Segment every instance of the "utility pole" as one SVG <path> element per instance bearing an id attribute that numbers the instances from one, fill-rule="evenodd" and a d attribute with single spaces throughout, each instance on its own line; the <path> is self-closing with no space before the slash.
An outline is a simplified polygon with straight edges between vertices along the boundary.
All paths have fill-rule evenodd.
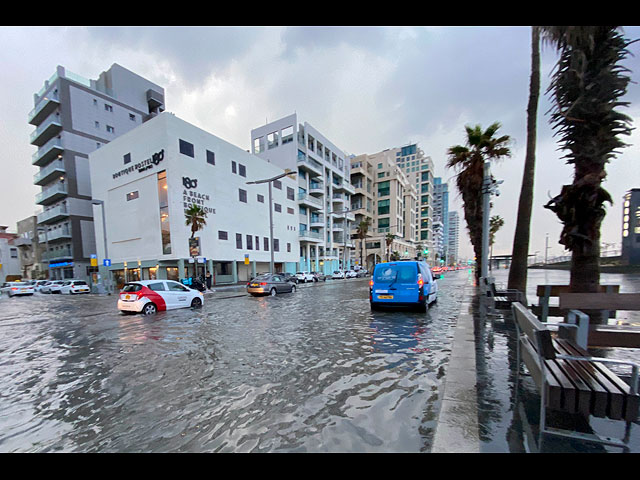
<path id="1" fill-rule="evenodd" d="M 490 199 L 491 195 L 499 196 L 498 185 L 503 183 L 503 180 L 495 181 L 490 174 L 490 161 L 485 161 L 484 166 L 484 170 L 482 190 L 483 198 L 483 217 L 482 240 L 482 258 L 480 259 L 481 263 L 481 276 L 487 278 L 488 274 L 489 244 L 490 220 Z"/>
<path id="2" fill-rule="evenodd" d="M 547 232 L 546 236 L 545 245 L 545 265 L 547 264 L 548 258 L 548 245 L 549 235 Z"/>

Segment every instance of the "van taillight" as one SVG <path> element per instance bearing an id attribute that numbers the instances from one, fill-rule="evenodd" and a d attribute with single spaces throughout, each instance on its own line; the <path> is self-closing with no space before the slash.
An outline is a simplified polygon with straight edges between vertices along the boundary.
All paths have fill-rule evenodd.
<path id="1" fill-rule="evenodd" d="M 370 287 L 373 287 L 374 283 L 373 279 L 372 281 L 371 279 L 369 283 Z"/>

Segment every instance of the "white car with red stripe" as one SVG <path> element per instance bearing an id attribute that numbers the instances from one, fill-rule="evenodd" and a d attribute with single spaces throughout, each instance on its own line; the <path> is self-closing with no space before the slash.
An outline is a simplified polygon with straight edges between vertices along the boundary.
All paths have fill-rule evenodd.
<path id="1" fill-rule="evenodd" d="M 201 292 L 187 287 L 176 281 L 170 280 L 147 280 L 126 283 L 120 292 L 118 302 L 118 309 L 123 312 L 128 313 L 142 313 L 146 315 L 155 314 L 156 312 L 180 308 L 199 307 L 203 305 L 204 296 Z"/>

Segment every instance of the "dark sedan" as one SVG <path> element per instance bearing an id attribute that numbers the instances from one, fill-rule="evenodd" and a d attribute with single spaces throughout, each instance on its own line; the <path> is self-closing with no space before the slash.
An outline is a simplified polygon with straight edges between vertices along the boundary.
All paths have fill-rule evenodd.
<path id="1" fill-rule="evenodd" d="M 280 293 L 292 293 L 296 291 L 296 285 L 290 281 L 286 281 L 283 275 L 279 274 L 265 274 L 252 279 L 247 285 L 247 292 L 254 296 L 269 295 L 274 296 Z"/>

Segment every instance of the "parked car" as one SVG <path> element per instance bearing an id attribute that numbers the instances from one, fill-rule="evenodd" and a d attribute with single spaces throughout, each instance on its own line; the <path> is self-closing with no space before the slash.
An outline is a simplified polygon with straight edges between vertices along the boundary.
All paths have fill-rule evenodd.
<path id="1" fill-rule="evenodd" d="M 345 278 L 357 278 L 357 272 L 353 270 L 348 270 L 345 275 Z"/>
<path id="2" fill-rule="evenodd" d="M 331 277 L 333 279 L 343 279 L 345 278 L 345 274 L 341 271 L 337 270 L 338 271 L 334 271 Z"/>
<path id="3" fill-rule="evenodd" d="M 368 270 L 364 269 L 360 269 L 356 271 L 357 277 L 358 278 L 360 278 L 368 276 L 369 273 Z"/>
<path id="4" fill-rule="evenodd" d="M 296 276 L 300 282 L 306 283 L 308 282 L 312 282 L 316 279 L 315 278 L 310 272 L 298 272 L 297 271 Z"/>
<path id="5" fill-rule="evenodd" d="M 279 274 L 266 274 L 255 278 L 247 284 L 247 292 L 253 296 L 269 295 L 274 296 L 280 293 L 295 293 L 296 289 L 296 285 L 290 281 L 286 281 L 283 275 Z"/>
<path id="6" fill-rule="evenodd" d="M 293 274 L 284 272 L 286 273 L 284 273 L 279 274 L 282 275 L 284 277 L 285 281 L 292 282 L 296 284 L 300 283 L 299 282 L 299 280 L 297 276 Z"/>
<path id="7" fill-rule="evenodd" d="M 86 281 L 80 280 L 72 280 L 64 283 L 61 288 L 60 291 L 61 294 L 84 294 L 82 293 L 90 294 L 90 288 Z"/>
<path id="8" fill-rule="evenodd" d="M 118 309 L 125 313 L 142 313 L 146 315 L 150 315 L 162 311 L 181 308 L 196 307 L 202 306 L 204 302 L 204 296 L 201 292 L 190 288 L 176 281 L 170 280 L 145 280 L 126 283 L 120 292 L 117 304 Z"/>
<path id="9" fill-rule="evenodd" d="M 328 276 L 321 272 L 311 272 L 311 273 L 314 277 L 315 281 L 326 281 L 327 277 Z"/>
<path id="10" fill-rule="evenodd" d="M 45 286 L 41 288 L 42 293 L 49 293 L 53 294 L 56 293 L 60 293 L 60 289 L 65 281 L 66 280 L 54 280 L 47 284 L 45 284 Z"/>
<path id="11" fill-rule="evenodd" d="M 10 297 L 21 295 L 34 295 L 34 290 L 33 286 L 25 282 L 4 282 L 0 288 L 1 293 L 6 293 Z"/>
<path id="12" fill-rule="evenodd" d="M 39 281 L 35 281 L 33 285 L 35 293 L 36 292 L 41 292 L 41 289 L 45 284 L 49 282 L 48 280 L 37 280 Z"/>
<path id="13" fill-rule="evenodd" d="M 382 307 L 413 307 L 423 312 L 427 311 L 429 305 L 437 300 L 438 287 L 437 282 L 433 277 L 430 269 L 426 262 L 420 261 L 405 261 L 401 262 L 390 262 L 377 264 L 370 281 L 370 303 L 372 310 Z"/>

